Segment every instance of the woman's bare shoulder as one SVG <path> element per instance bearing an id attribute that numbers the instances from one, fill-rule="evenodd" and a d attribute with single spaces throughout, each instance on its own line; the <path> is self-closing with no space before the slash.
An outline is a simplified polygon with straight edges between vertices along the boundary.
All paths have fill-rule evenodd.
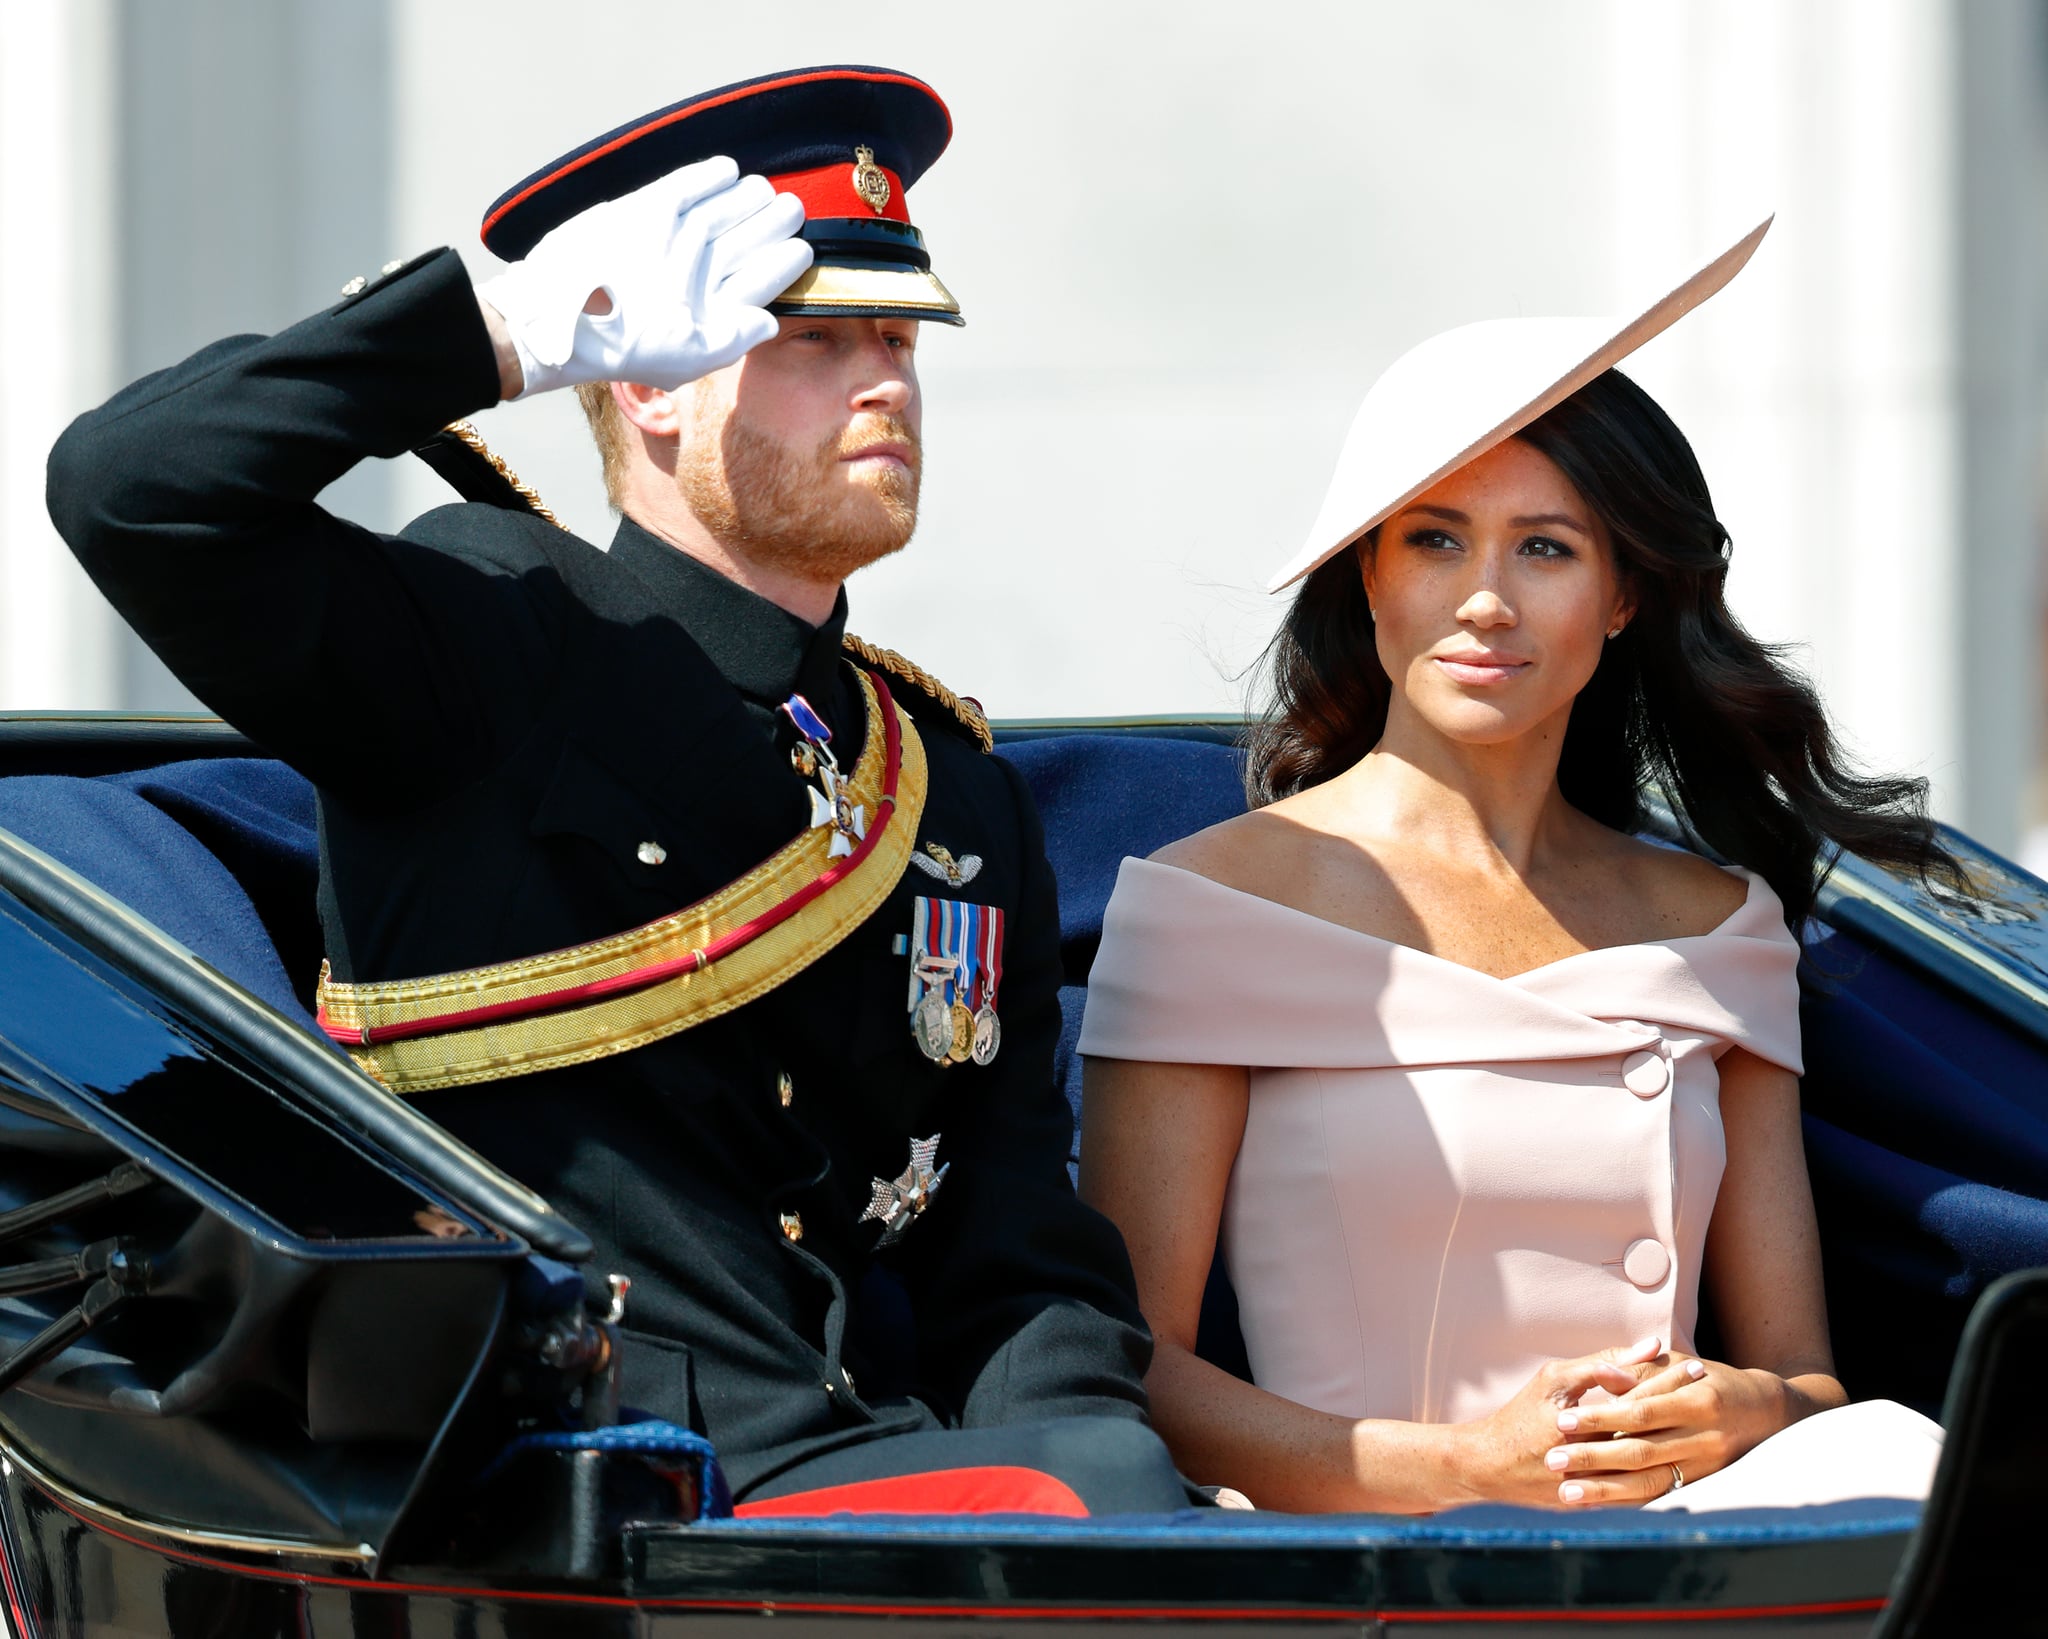
<path id="1" fill-rule="evenodd" d="M 1149 855 L 1150 862 L 1169 866 L 1233 886 L 1247 856 L 1257 850 L 1261 840 L 1257 824 L 1258 812 L 1233 817 L 1169 843 Z"/>
<path id="2" fill-rule="evenodd" d="M 1244 891 L 1258 892 L 1256 885 L 1299 859 L 1310 838 L 1302 826 L 1289 820 L 1278 805 L 1241 814 L 1169 843 L 1148 856 L 1152 862 L 1171 866 Z"/>
<path id="3" fill-rule="evenodd" d="M 1617 873 L 1657 928 L 1656 937 L 1685 937 L 1708 933 L 1728 921 L 1745 903 L 1749 894 L 1748 880 L 1696 854 L 1629 837 L 1616 837 Z"/>

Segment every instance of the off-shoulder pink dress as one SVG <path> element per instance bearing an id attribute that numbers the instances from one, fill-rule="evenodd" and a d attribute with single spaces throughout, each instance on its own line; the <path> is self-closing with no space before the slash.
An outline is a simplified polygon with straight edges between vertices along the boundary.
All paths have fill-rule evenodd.
<path id="1" fill-rule="evenodd" d="M 1725 1161 L 1716 1060 L 1733 1046 L 1799 1074 L 1797 947 L 1771 888 L 1750 873 L 1743 905 L 1707 935 L 1588 951 L 1503 980 L 1161 864 L 1127 859 L 1108 908 L 1079 1047 L 1087 1056 L 1250 1067 L 1249 1116 L 1224 1203 L 1221 1240 L 1256 1383 L 1295 1402 L 1343 1416 L 1451 1423 L 1490 1414 L 1544 1363 L 1659 1334 L 1692 1351 L 1702 1250 Z M 1805 1420 L 1718 1474 L 1664 1500 L 1685 1507 L 1804 1503 L 1848 1496 L 1925 1496 L 1940 1430 L 1919 1414 L 1881 1401 Z"/>

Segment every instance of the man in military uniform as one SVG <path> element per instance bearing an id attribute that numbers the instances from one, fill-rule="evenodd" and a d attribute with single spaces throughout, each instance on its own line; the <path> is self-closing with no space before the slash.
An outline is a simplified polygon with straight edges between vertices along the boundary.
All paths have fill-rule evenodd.
<path id="1" fill-rule="evenodd" d="M 600 1249 L 588 1277 L 627 1276 L 622 1391 L 629 1405 L 710 1434 L 742 1502 L 933 1471 L 1024 1474 L 1026 1489 L 889 1495 L 889 1506 L 1173 1508 L 1184 1494 L 1143 1415 L 1149 1344 L 1120 1240 L 1068 1187 L 1069 1113 L 1050 1076 L 1060 978 L 1055 893 L 1031 799 L 973 709 L 902 661 L 845 635 L 844 577 L 909 539 L 919 482 L 918 321 L 960 322 L 903 201 L 950 137 L 950 117 L 929 86 L 884 69 L 829 68 L 772 76 L 694 98 L 603 136 L 511 189 L 486 217 L 484 242 L 512 265 L 478 290 L 447 249 L 351 285 L 342 303 L 272 337 L 234 337 L 131 387 L 69 429 L 50 458 L 51 513 L 95 581 L 196 696 L 317 783 L 321 822 L 322 1024 L 368 1072 L 578 1222 Z M 539 508 L 451 504 L 386 538 L 324 512 L 314 497 L 361 458 L 401 454 L 479 407 L 568 385 L 583 388 L 622 518 L 608 553 L 573 536 Z"/>

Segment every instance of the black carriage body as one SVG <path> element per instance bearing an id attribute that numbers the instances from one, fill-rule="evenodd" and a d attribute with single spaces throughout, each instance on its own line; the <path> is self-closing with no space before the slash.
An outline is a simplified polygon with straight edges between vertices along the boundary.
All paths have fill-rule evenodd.
<path id="1" fill-rule="evenodd" d="M 1852 1633 L 2047 1632 L 2032 1547 L 2048 1424 L 2030 1389 L 2048 1332 L 2048 1274 L 2014 1274 L 2048 1255 L 2048 889 L 1957 838 L 1979 880 L 1979 903 L 1953 906 L 1847 860 L 1831 878 L 1809 937 L 1807 1127 L 1843 1373 L 1852 1390 L 1938 1409 L 1957 1346 L 1944 1463 L 1929 1510 L 1880 1502 L 1706 1516 L 1573 1516 L 1491 1507 L 1420 1520 L 1203 1514 L 1102 1520 L 710 1520 L 706 1470 L 619 1444 L 520 1450 L 520 1395 L 541 1335 L 581 1320 L 553 1269 L 584 1254 L 576 1228 L 367 1081 L 308 1031 L 172 941 L 120 900 L 0 829 L 0 1266 L 118 1241 L 147 1272 L 146 1284 L 0 1398 L 0 1590 L 18 1635 L 659 1634 L 793 1625 L 827 1631 L 1010 1629 L 1419 1633 L 1466 1625 L 1492 1633 Z M 1115 861 L 1233 810 L 1231 724 L 1012 724 L 999 736 L 1038 794 L 1062 891 L 1069 982 L 1084 985 Z M 0 719 L 0 775 L 95 777 L 251 753 L 237 735 L 204 718 Z M 79 1302 L 74 1286 L 0 1298 L 0 1357 L 20 1350 Z M 1215 1282 L 1202 1345 L 1220 1364 L 1243 1358 L 1226 1282 Z M 115 1176 L 130 1180 L 10 1239 L 8 1215 Z M 297 891 L 289 871 L 233 860 L 252 901 Z M 1078 1096 L 1078 987 L 1061 1064 Z M 274 905 L 255 904 L 269 939 L 290 940 Z"/>
<path id="2" fill-rule="evenodd" d="M 993 1632 L 1338 1633 L 1414 1636 L 1450 1628 L 1510 1636 L 1586 1631 L 1630 1637 L 1679 1630 L 1702 1636 L 1870 1633 L 1912 1524 L 1896 1510 L 1864 1505 L 1806 1525 L 1755 1517 L 1689 1532 L 1628 1521 L 1561 1524 L 1514 1509 L 1423 1524 L 1386 1520 L 1230 1519 L 991 1524 L 918 1521 L 745 1523 L 625 1528 L 623 1576 L 547 1582 L 444 1566 L 398 1566 L 379 1572 L 136 1532 L 54 1493 L 15 1464 L 6 1481 L 12 1616 L 21 1635 L 180 1634 L 290 1636 L 445 1634 L 574 1639 L 801 1630 L 823 1634 Z"/>

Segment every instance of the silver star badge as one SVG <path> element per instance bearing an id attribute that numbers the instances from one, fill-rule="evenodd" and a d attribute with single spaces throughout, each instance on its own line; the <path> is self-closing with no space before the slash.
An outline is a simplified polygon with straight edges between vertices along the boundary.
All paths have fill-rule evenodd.
<path id="1" fill-rule="evenodd" d="M 950 850 L 935 842 L 926 842 L 923 853 L 912 853 L 912 863 L 929 876 L 958 887 L 972 881 L 981 869 L 983 862 L 980 855 L 970 854 L 955 857 Z"/>
<path id="2" fill-rule="evenodd" d="M 929 1206 L 951 1165 L 932 1168 L 942 1136 L 936 1133 L 928 1138 L 910 1140 L 910 1161 L 903 1173 L 893 1180 L 871 1179 L 871 1201 L 858 1222 L 880 1221 L 884 1230 L 877 1243 L 878 1249 L 895 1243 Z"/>

